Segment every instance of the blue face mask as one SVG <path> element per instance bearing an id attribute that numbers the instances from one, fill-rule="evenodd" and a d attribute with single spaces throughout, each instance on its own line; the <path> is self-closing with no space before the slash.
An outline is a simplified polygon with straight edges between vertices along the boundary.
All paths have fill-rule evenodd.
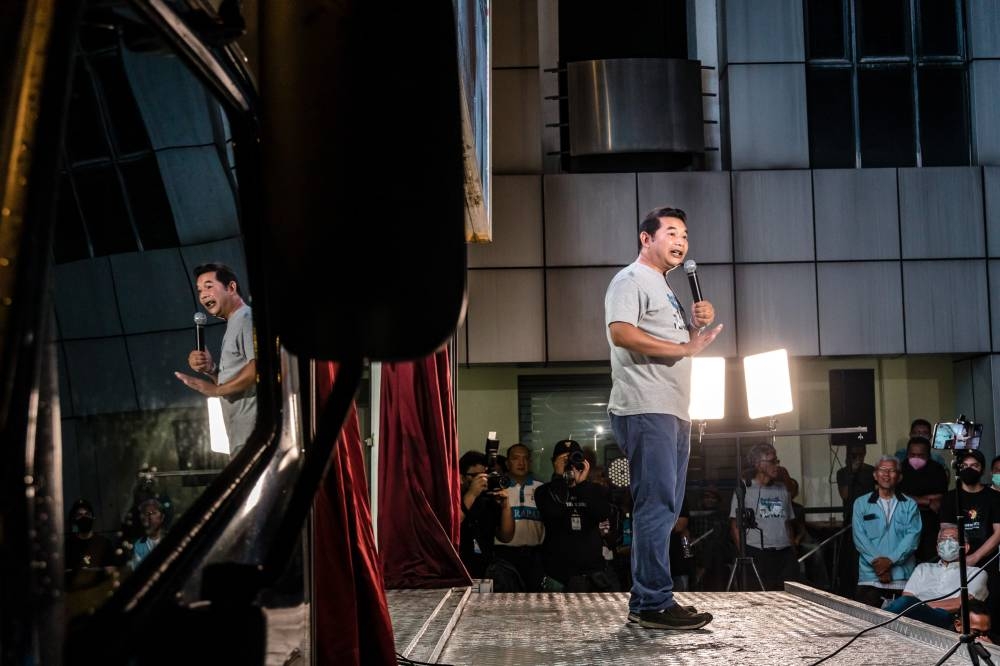
<path id="1" fill-rule="evenodd" d="M 994 487 L 996 487 L 1000 488 L 1000 474 L 993 474 L 991 477 L 992 483 Z"/>
<path id="2" fill-rule="evenodd" d="M 950 562 L 958 559 L 959 549 L 959 545 L 957 540 L 953 538 L 946 538 L 937 542 L 937 553 L 943 561 Z"/>

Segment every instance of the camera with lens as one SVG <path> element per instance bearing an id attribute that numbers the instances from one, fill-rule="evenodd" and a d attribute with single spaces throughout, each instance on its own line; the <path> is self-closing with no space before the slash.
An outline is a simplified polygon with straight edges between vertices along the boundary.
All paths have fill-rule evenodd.
<path id="1" fill-rule="evenodd" d="M 583 471 L 585 467 L 585 461 L 584 454 L 580 451 L 571 451 L 568 456 L 566 463 L 566 469 L 572 468 L 578 471 Z"/>
<path id="2" fill-rule="evenodd" d="M 486 437 L 485 452 L 487 459 L 487 492 L 494 492 L 506 488 L 509 484 L 509 480 L 506 474 L 500 472 L 496 469 L 500 443 L 495 431 L 490 431 Z"/>

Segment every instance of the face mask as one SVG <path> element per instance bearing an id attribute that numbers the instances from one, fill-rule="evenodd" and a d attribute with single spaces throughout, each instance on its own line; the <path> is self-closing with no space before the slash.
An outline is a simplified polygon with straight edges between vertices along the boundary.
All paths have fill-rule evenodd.
<path id="1" fill-rule="evenodd" d="M 958 558 L 959 549 L 959 545 L 957 540 L 953 538 L 947 538 L 937 542 L 937 553 L 943 561 L 951 562 Z"/>
<path id="2" fill-rule="evenodd" d="M 962 469 L 957 473 L 962 482 L 967 485 L 973 485 L 979 482 L 981 475 L 981 471 L 968 467 Z"/>
<path id="3" fill-rule="evenodd" d="M 72 533 L 83 534 L 89 533 L 93 528 L 94 518 L 89 516 L 79 516 L 72 521 Z"/>
<path id="4" fill-rule="evenodd" d="M 1000 474 L 993 474 L 991 478 L 992 482 L 992 484 L 996 487 L 1000 488 Z"/>
<path id="5" fill-rule="evenodd" d="M 920 470 L 925 466 L 927 461 L 925 459 L 917 457 L 909 457 L 908 461 L 910 466 L 914 470 Z"/>

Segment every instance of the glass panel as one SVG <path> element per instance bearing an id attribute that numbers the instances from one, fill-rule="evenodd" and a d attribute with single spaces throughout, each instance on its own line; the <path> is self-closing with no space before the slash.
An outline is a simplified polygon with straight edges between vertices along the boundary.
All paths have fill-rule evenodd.
<path id="1" fill-rule="evenodd" d="M 109 151 L 100 122 L 100 113 L 98 108 L 92 80 L 83 57 L 78 57 L 75 69 L 73 84 L 70 100 L 70 107 L 73 111 L 67 117 L 66 149 L 70 158 L 75 162 L 108 157 Z"/>
<path id="2" fill-rule="evenodd" d="M 223 434 L 228 434 L 228 450 L 235 452 L 245 443 L 256 415 L 256 343 L 249 307 L 241 305 L 250 298 L 241 239 L 205 231 L 204 243 L 180 247 L 172 200 L 184 201 L 190 210 L 238 209 L 233 187 L 190 188 L 183 172 L 204 166 L 207 152 L 217 156 L 219 169 L 228 169 L 226 151 L 196 147 L 182 134 L 163 149 L 176 167 L 172 173 L 161 172 L 146 127 L 171 118 L 158 112 L 170 102 L 184 100 L 177 112 L 207 124 L 224 111 L 189 69 L 176 76 L 177 57 L 129 12 L 114 11 L 104 0 L 86 11 L 83 29 L 101 53 L 77 52 L 75 91 L 67 112 L 66 171 L 59 193 L 55 253 L 56 271 L 57 312 L 63 331 L 90 331 L 88 338 L 57 338 L 64 441 L 63 476 L 67 510 L 66 561 L 67 603 L 70 619 L 91 613 L 169 533 L 230 458 L 210 429 L 210 409 L 206 396 L 190 387 L 213 391 L 218 383 L 237 382 L 219 404 Z M 142 48 L 128 53 L 142 76 L 170 75 L 139 84 L 122 65 L 122 53 L 131 47 L 105 39 L 128 32 L 147 37 L 125 42 Z M 211 359 L 189 358 L 196 346 L 191 313 L 205 309 L 208 315 L 204 346 Z M 230 264 L 233 276 L 215 268 L 202 275 L 200 298 L 192 271 L 196 265 L 212 261 Z M 66 326 L 83 313 L 116 319 L 114 326 Z M 107 151 L 104 136 L 113 136 L 119 151 Z M 92 86 L 88 71 L 99 71 L 100 85 Z M 93 258 L 87 247 L 88 236 L 93 244 Z"/>
<path id="3" fill-rule="evenodd" d="M 135 99 L 124 72 L 120 55 L 117 50 L 92 59 L 92 66 L 98 77 L 104 105 L 110 117 L 109 132 L 119 154 L 127 154 L 149 149 L 150 141 L 137 108 Z"/>
<path id="4" fill-rule="evenodd" d="M 844 32 L 845 19 L 844 4 L 842 0 L 807 0 L 808 42 L 808 58 L 812 59 L 821 58 L 846 58 Z"/>
<path id="5" fill-rule="evenodd" d="M 807 92 L 810 150 L 810 165 L 814 168 L 853 168 L 856 163 L 850 69 L 807 68 Z"/>
<path id="6" fill-rule="evenodd" d="M 859 69 L 859 99 L 862 167 L 894 166 L 898 167 L 915 166 L 916 162 L 912 82 L 912 74 L 910 68 Z"/>
<path id="7" fill-rule="evenodd" d="M 56 263 L 65 263 L 89 257 L 90 252 L 76 200 L 72 190 L 72 184 L 70 178 L 65 175 L 60 179 L 54 250 L 54 255 Z"/>
<path id="8" fill-rule="evenodd" d="M 958 19 L 960 15 L 958 8 L 953 0 L 920 0 L 920 38 L 919 43 L 920 55 L 927 56 L 959 55 L 959 30 Z"/>
<path id="9" fill-rule="evenodd" d="M 121 168 L 132 212 L 144 250 L 177 247 L 179 242 L 170 204 L 165 193 L 161 174 L 154 154 L 148 153 L 136 159 L 121 163 Z"/>
<path id="10" fill-rule="evenodd" d="M 906 56 L 910 53 L 908 19 L 908 0 L 856 0 L 858 47 L 859 57 L 878 56 Z"/>
<path id="11" fill-rule="evenodd" d="M 136 250 L 136 240 L 125 204 L 117 174 L 111 165 L 75 169 L 73 175 L 84 221 L 87 226 L 93 246 L 94 255 L 99 256 Z"/>
<path id="12" fill-rule="evenodd" d="M 970 164 L 970 144 L 966 88 L 964 68 L 922 68 L 918 75 L 920 106 L 920 121 L 922 152 L 922 165 L 927 166 L 957 166 Z"/>

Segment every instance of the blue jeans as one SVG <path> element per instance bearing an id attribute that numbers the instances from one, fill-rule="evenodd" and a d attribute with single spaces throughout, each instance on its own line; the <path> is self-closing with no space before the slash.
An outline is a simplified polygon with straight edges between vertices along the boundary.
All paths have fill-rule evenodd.
<path id="1" fill-rule="evenodd" d="M 655 611 L 675 605 L 668 550 L 670 534 L 676 522 L 684 497 L 690 448 L 690 423 L 668 414 L 643 414 L 624 416 L 610 414 L 611 424 L 617 440 L 629 460 L 631 493 L 633 498 L 631 559 L 633 583 L 629 605 L 630 612 Z"/>
<path id="2" fill-rule="evenodd" d="M 954 614 L 939 608 L 930 608 L 925 605 L 909 610 L 903 617 L 916 620 L 949 630 L 953 629 Z M 894 615 L 921 602 L 920 599 L 912 596 L 899 596 L 882 609 Z"/>

